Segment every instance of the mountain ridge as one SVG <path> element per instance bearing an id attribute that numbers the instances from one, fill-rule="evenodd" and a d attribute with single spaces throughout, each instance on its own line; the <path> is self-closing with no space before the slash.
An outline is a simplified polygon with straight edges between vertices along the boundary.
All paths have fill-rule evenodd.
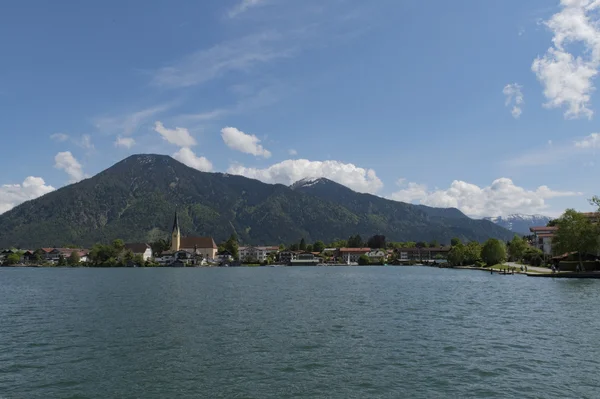
<path id="1" fill-rule="evenodd" d="M 488 221 L 474 221 L 457 210 L 447 210 L 397 202 L 368 194 L 357 193 L 344 186 L 326 179 L 312 179 L 317 183 L 307 186 L 307 182 L 292 188 L 279 184 L 268 184 L 241 176 L 197 171 L 165 155 L 140 154 L 130 156 L 94 176 L 19 205 L 0 216 L 0 247 L 15 246 L 19 247 L 62 246 L 69 244 L 86 246 L 119 238 L 129 241 L 151 241 L 169 236 L 173 212 L 178 209 L 183 235 L 211 235 L 219 242 L 235 232 L 243 244 L 273 244 L 297 242 L 303 237 L 308 241 L 322 240 L 330 242 L 357 234 L 367 237 L 376 234 L 383 234 L 393 241 L 424 241 L 437 240 L 444 243 L 456 236 L 464 240 L 484 240 L 491 237 L 505 239 L 512 234 Z"/>

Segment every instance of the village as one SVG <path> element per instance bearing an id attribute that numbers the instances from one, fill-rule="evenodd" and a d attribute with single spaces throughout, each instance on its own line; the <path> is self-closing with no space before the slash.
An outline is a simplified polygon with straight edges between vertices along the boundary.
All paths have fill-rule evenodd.
<path id="1" fill-rule="evenodd" d="M 444 263 L 452 247 L 431 243 L 415 243 L 413 247 L 397 248 L 387 248 L 384 237 L 372 246 L 368 246 L 360 240 L 354 242 L 354 246 L 324 248 L 324 244 L 318 245 L 293 245 L 286 249 L 283 245 L 261 246 L 238 246 L 237 242 L 218 246 L 212 237 L 182 236 L 177 214 L 175 215 L 170 242 L 166 244 L 169 248 L 152 248 L 151 243 L 125 243 L 118 239 L 108 246 L 96 246 L 92 249 L 48 247 L 33 249 L 19 249 L 11 248 L 0 251 L 0 265 L 39 266 L 158 266 L 181 267 L 206 266 L 273 265 L 295 266 L 348 265 L 422 264 Z"/>

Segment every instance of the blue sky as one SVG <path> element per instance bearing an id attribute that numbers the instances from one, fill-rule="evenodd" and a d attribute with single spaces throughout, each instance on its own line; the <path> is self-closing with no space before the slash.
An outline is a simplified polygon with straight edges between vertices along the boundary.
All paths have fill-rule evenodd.
<path id="1" fill-rule="evenodd" d="M 515 212 L 559 215 L 567 206 L 589 211 L 588 197 L 600 193 L 596 150 L 600 145 L 597 126 L 598 106 L 595 77 L 600 66 L 599 3 L 592 0 L 522 0 L 485 1 L 349 0 L 264 0 L 182 1 L 107 1 L 95 4 L 76 2 L 6 1 L 0 14 L 0 102 L 5 150 L 0 158 L 0 212 L 52 190 L 93 175 L 133 153 L 166 153 L 199 170 L 241 174 L 268 182 L 289 184 L 304 177 L 328 177 L 357 190 L 399 200 L 443 207 L 454 206 L 475 217 L 505 215 Z"/>

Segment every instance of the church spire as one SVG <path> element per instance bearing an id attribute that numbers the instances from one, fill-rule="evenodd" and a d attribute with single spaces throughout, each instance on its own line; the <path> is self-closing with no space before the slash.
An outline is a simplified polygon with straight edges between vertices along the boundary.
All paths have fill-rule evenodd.
<path id="1" fill-rule="evenodd" d="M 175 212 L 175 214 L 172 232 L 171 241 L 171 250 L 173 251 L 177 251 L 180 249 L 181 235 L 180 229 L 177 212 Z"/>
<path id="2" fill-rule="evenodd" d="M 171 232 L 180 231 L 180 229 L 179 224 L 177 210 L 175 213 L 173 227 Z"/>

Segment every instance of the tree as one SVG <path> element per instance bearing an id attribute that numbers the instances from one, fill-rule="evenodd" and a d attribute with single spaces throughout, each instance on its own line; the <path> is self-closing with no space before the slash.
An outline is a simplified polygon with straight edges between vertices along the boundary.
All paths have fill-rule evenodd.
<path id="1" fill-rule="evenodd" d="M 503 242 L 497 239 L 492 238 L 487 240 L 484 244 L 481 251 L 481 257 L 484 262 L 489 266 L 495 265 L 504 262 L 506 259 L 506 250 L 505 246 Z"/>
<path id="2" fill-rule="evenodd" d="M 519 261 L 522 259 L 525 252 L 528 246 L 527 242 L 522 238 L 517 235 L 515 235 L 508 245 L 508 251 L 511 261 Z"/>
<path id="3" fill-rule="evenodd" d="M 152 251 L 153 256 L 157 257 L 161 256 L 163 252 L 170 250 L 170 246 L 166 239 L 158 239 L 158 240 L 150 244 Z"/>
<path id="4" fill-rule="evenodd" d="M 144 266 L 145 264 L 143 257 L 141 254 L 135 254 L 133 258 L 133 263 L 138 266 Z"/>
<path id="5" fill-rule="evenodd" d="M 370 248 L 377 249 L 386 248 L 386 237 L 383 235 L 374 235 L 368 239 L 367 246 Z"/>
<path id="6" fill-rule="evenodd" d="M 448 260 L 452 265 L 457 266 L 461 266 L 463 263 L 465 259 L 465 246 L 461 243 L 458 244 L 452 247 L 448 254 Z"/>
<path id="7" fill-rule="evenodd" d="M 416 249 L 417 248 L 424 248 L 428 246 L 424 241 L 420 241 L 415 244 Z"/>
<path id="8" fill-rule="evenodd" d="M 480 243 L 476 241 L 470 241 L 464 248 L 464 256 L 465 256 L 464 260 L 465 264 L 472 265 L 481 260 L 481 255 L 482 247 Z"/>
<path id="9" fill-rule="evenodd" d="M 360 235 L 357 234 L 356 236 L 352 236 L 348 239 L 347 244 L 349 248 L 360 248 L 364 247 L 364 243 Z"/>
<path id="10" fill-rule="evenodd" d="M 131 250 L 127 250 L 124 255 L 122 259 L 121 265 L 125 266 L 129 266 L 133 263 L 134 257 L 134 255 L 132 251 Z"/>
<path id="11" fill-rule="evenodd" d="M 59 257 L 57 265 L 60 266 L 66 266 L 67 264 L 67 262 L 63 255 L 61 254 Z"/>
<path id="12" fill-rule="evenodd" d="M 313 251 L 316 252 L 322 253 L 323 252 L 325 248 L 325 243 L 324 245 L 323 241 L 316 241 L 313 245 Z"/>
<path id="13" fill-rule="evenodd" d="M 308 244 L 306 247 L 306 251 L 309 252 L 313 252 L 313 246 L 312 244 Z"/>
<path id="14" fill-rule="evenodd" d="M 75 250 L 76 251 L 72 251 L 67 261 L 68 265 L 70 266 L 74 266 L 79 265 L 81 259 L 80 256 L 79 251 Z"/>
<path id="15" fill-rule="evenodd" d="M 306 242 L 304 238 L 302 238 L 299 245 L 299 250 L 304 251 L 306 250 L 307 246 Z"/>
<path id="16" fill-rule="evenodd" d="M 583 264 L 582 255 L 588 253 L 595 253 L 600 245 L 598 240 L 599 232 L 598 226 L 594 225 L 587 217 L 573 209 L 567 209 L 563 215 L 557 221 L 557 230 L 553 239 L 553 246 L 558 253 L 578 252 L 579 267 L 584 271 Z"/>
<path id="17" fill-rule="evenodd" d="M 124 241 L 121 239 L 115 239 L 112 244 L 113 248 L 119 252 L 123 251 L 125 247 Z"/>
<path id="18" fill-rule="evenodd" d="M 368 256 L 367 256 L 363 254 L 359 257 L 358 262 L 359 265 L 368 265 L 370 264 L 370 260 L 369 260 Z"/>
<path id="19" fill-rule="evenodd" d="M 234 232 L 230 237 L 225 244 L 224 247 L 229 253 L 231 253 L 232 256 L 236 261 L 239 257 L 239 246 L 237 236 Z"/>
<path id="20" fill-rule="evenodd" d="M 546 227 L 555 227 L 557 224 L 557 219 L 553 219 L 549 221 L 548 222 Z"/>
<path id="21" fill-rule="evenodd" d="M 461 239 L 456 237 L 451 239 L 451 246 L 453 247 L 459 244 L 461 244 Z"/>
<path id="22" fill-rule="evenodd" d="M 10 254 L 6 257 L 5 262 L 6 265 L 14 265 L 19 263 L 20 259 L 19 255 L 15 253 L 11 253 L 13 254 Z"/>
<path id="23" fill-rule="evenodd" d="M 429 245 L 430 248 L 436 248 L 440 246 L 439 242 L 436 240 L 434 240 L 430 242 Z"/>

